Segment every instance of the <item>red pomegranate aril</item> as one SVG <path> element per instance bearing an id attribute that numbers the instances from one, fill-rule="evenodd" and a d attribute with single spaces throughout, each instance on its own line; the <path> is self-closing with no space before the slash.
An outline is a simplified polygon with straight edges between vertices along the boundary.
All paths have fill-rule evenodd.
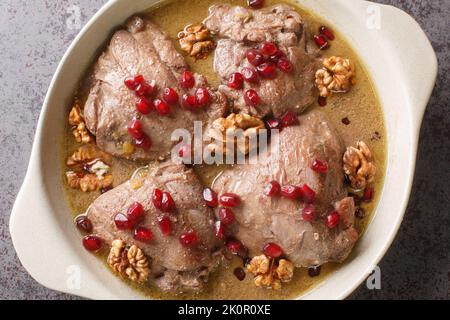
<path id="1" fill-rule="evenodd" d="M 267 62 L 257 66 L 257 70 L 260 76 L 267 79 L 275 79 L 277 74 L 277 70 L 276 65 L 272 62 Z"/>
<path id="2" fill-rule="evenodd" d="M 172 88 L 165 88 L 163 91 L 162 96 L 164 101 L 169 104 L 172 105 L 174 105 L 178 103 L 179 97 L 178 93 Z"/>
<path id="3" fill-rule="evenodd" d="M 300 123 L 297 116 L 294 112 L 290 111 L 287 111 L 281 118 L 281 126 L 283 127 L 287 127 L 297 125 Z"/>
<path id="4" fill-rule="evenodd" d="M 181 76 L 180 83 L 181 86 L 186 89 L 193 88 L 195 84 L 195 78 L 193 73 L 189 71 L 184 71 Z"/>
<path id="5" fill-rule="evenodd" d="M 134 82 L 137 84 L 143 84 L 145 81 L 145 79 L 143 75 L 136 75 L 134 78 Z"/>
<path id="6" fill-rule="evenodd" d="M 339 223 L 340 219 L 340 217 L 337 211 L 335 211 L 331 213 L 326 217 L 326 226 L 331 229 L 335 228 Z"/>
<path id="7" fill-rule="evenodd" d="M 240 197 L 237 195 L 233 193 L 223 193 L 219 198 L 219 202 L 222 206 L 227 207 L 234 207 L 239 206 L 240 202 Z"/>
<path id="8" fill-rule="evenodd" d="M 308 268 L 308 275 L 311 277 L 316 277 L 320 275 L 321 270 L 321 266 L 316 266 Z"/>
<path id="9" fill-rule="evenodd" d="M 257 83 L 258 81 L 258 74 L 255 69 L 247 67 L 246 67 L 241 70 L 241 72 L 242 76 L 245 81 L 251 83 Z"/>
<path id="10" fill-rule="evenodd" d="M 162 234 L 166 236 L 168 236 L 171 234 L 172 230 L 171 222 L 169 217 L 168 216 L 164 216 L 158 220 L 158 223 Z"/>
<path id="11" fill-rule="evenodd" d="M 238 267 L 234 269 L 233 273 L 235 276 L 239 281 L 243 281 L 245 278 L 246 274 L 243 268 L 239 267 Z"/>
<path id="12" fill-rule="evenodd" d="M 332 30 L 329 28 L 325 26 L 321 26 L 319 29 L 320 34 L 324 35 L 328 40 L 333 41 L 335 38 L 335 36 Z"/>
<path id="13" fill-rule="evenodd" d="M 314 221 L 316 218 L 316 214 L 315 207 L 312 205 L 306 205 L 302 210 L 302 217 L 304 221 L 310 222 Z"/>
<path id="14" fill-rule="evenodd" d="M 88 233 L 92 232 L 93 228 L 92 222 L 90 220 L 86 215 L 81 215 L 77 217 L 76 216 L 75 223 L 76 225 L 79 230 L 84 232 Z"/>
<path id="15" fill-rule="evenodd" d="M 329 48 L 329 44 L 325 37 L 321 35 L 316 35 L 315 37 L 314 35 L 314 40 L 318 48 L 319 47 L 321 51 L 322 50 Z"/>
<path id="16" fill-rule="evenodd" d="M 319 106 L 322 106 L 323 107 L 327 105 L 327 98 L 325 97 L 319 96 L 318 101 Z"/>
<path id="17" fill-rule="evenodd" d="M 228 87 L 229 87 L 236 90 L 242 89 L 244 80 L 243 74 L 237 72 L 232 74 L 231 74 L 228 80 Z"/>
<path id="18" fill-rule="evenodd" d="M 215 224 L 214 229 L 215 227 L 214 233 L 215 231 L 215 236 L 218 240 L 222 240 L 224 237 L 226 229 L 224 223 L 220 221 L 216 221 Z"/>
<path id="19" fill-rule="evenodd" d="M 147 135 L 143 134 L 142 138 L 136 139 L 134 143 L 137 148 L 140 148 L 146 151 L 147 151 L 151 148 L 152 144 L 152 142 L 150 138 Z"/>
<path id="20" fill-rule="evenodd" d="M 198 107 L 196 96 L 192 95 L 184 94 L 182 97 L 182 105 L 185 109 L 196 112 L 199 108 L 199 105 Z"/>
<path id="21" fill-rule="evenodd" d="M 315 159 L 317 160 L 314 160 L 310 168 L 316 172 L 321 173 L 326 173 L 328 170 L 328 165 L 326 161 L 322 161 Z"/>
<path id="22" fill-rule="evenodd" d="M 173 211 L 175 207 L 175 203 L 171 195 L 167 192 L 163 192 L 162 196 L 161 205 L 161 210 L 164 212 L 171 212 Z"/>
<path id="23" fill-rule="evenodd" d="M 260 52 L 265 55 L 268 56 L 272 56 L 276 55 L 278 51 L 278 46 L 271 42 L 264 42 L 260 47 Z"/>
<path id="24" fill-rule="evenodd" d="M 262 6 L 264 5 L 264 0 L 247 0 L 248 6 L 254 9 L 258 9 L 263 7 Z"/>
<path id="25" fill-rule="evenodd" d="M 268 118 L 270 119 L 266 119 L 265 122 L 266 128 L 269 130 L 273 130 L 278 129 L 279 131 L 282 127 L 280 119 L 276 118 Z"/>
<path id="26" fill-rule="evenodd" d="M 267 243 L 264 247 L 263 249 L 263 253 L 267 256 L 272 258 L 276 258 L 280 257 L 283 253 L 283 252 L 282 248 L 278 245 L 274 243 Z"/>
<path id="27" fill-rule="evenodd" d="M 171 110 L 169 104 L 164 101 L 160 99 L 155 99 L 153 103 L 154 103 L 154 106 L 159 115 L 166 116 L 166 115 L 170 114 Z"/>
<path id="28" fill-rule="evenodd" d="M 281 187 L 281 196 L 291 200 L 295 200 L 301 197 L 302 195 L 301 190 L 299 187 L 290 185 L 285 185 Z"/>
<path id="29" fill-rule="evenodd" d="M 186 231 L 188 232 L 184 232 L 181 234 L 179 239 L 181 244 L 186 247 L 190 247 L 196 245 L 198 242 L 198 238 L 197 234 L 193 231 Z"/>
<path id="30" fill-rule="evenodd" d="M 139 98 L 136 103 L 136 109 L 142 114 L 146 115 L 150 113 L 153 105 L 151 101 L 144 97 L 140 98 Z"/>
<path id="31" fill-rule="evenodd" d="M 185 158 L 186 160 L 190 159 L 190 158 L 192 151 L 191 145 L 187 144 L 185 144 L 181 146 L 178 152 L 179 157 L 181 158 Z"/>
<path id="32" fill-rule="evenodd" d="M 259 96 L 257 92 L 253 89 L 249 89 L 244 93 L 244 97 L 245 103 L 249 106 L 253 106 L 255 107 L 259 105 L 261 101 Z"/>
<path id="33" fill-rule="evenodd" d="M 278 63 L 279 60 L 283 58 L 286 58 L 286 56 L 283 51 L 279 50 L 277 53 L 269 57 L 268 61 L 275 63 Z"/>
<path id="34" fill-rule="evenodd" d="M 156 85 L 155 81 L 150 82 L 152 83 L 143 82 L 145 83 L 140 84 L 136 87 L 135 92 L 138 97 L 142 97 L 144 96 L 151 95 L 154 91 Z"/>
<path id="35" fill-rule="evenodd" d="M 244 246 L 243 245 L 239 240 L 232 239 L 227 241 L 226 246 L 229 251 L 234 254 L 238 254 L 243 251 Z"/>
<path id="36" fill-rule="evenodd" d="M 205 188 L 203 191 L 203 198 L 206 203 L 209 207 L 216 207 L 218 204 L 218 197 L 216 192 L 215 192 L 210 188 Z"/>
<path id="37" fill-rule="evenodd" d="M 302 201 L 308 204 L 310 204 L 314 202 L 316 194 L 314 190 L 313 190 L 306 184 L 304 184 L 301 188 L 301 193 Z"/>
<path id="38" fill-rule="evenodd" d="M 265 61 L 265 59 L 263 55 L 259 50 L 255 49 L 249 49 L 245 54 L 247 59 L 249 63 L 256 67 L 264 63 Z"/>
<path id="39" fill-rule="evenodd" d="M 121 213 L 117 213 L 114 218 L 114 222 L 118 230 L 128 230 L 133 228 L 133 224 L 127 216 Z"/>
<path id="40" fill-rule="evenodd" d="M 140 120 L 138 119 L 133 119 L 128 126 L 128 131 L 131 136 L 135 139 L 137 139 L 141 138 L 144 134 L 142 130 L 142 125 Z"/>
<path id="41" fill-rule="evenodd" d="M 270 181 L 264 190 L 264 194 L 267 196 L 272 197 L 279 195 L 281 191 L 281 188 L 280 184 L 276 181 Z"/>
<path id="42" fill-rule="evenodd" d="M 366 187 L 364 190 L 363 194 L 362 199 L 364 202 L 369 202 L 371 201 L 373 197 L 374 189 L 371 187 Z"/>
<path id="43" fill-rule="evenodd" d="M 127 210 L 127 217 L 131 222 L 134 225 L 141 221 L 144 215 L 144 209 L 142 205 L 138 202 L 135 202 L 129 206 Z"/>
<path id="44" fill-rule="evenodd" d="M 83 237 L 82 242 L 83 245 L 86 250 L 93 252 L 100 250 L 103 244 L 103 241 L 99 237 L 91 235 L 86 235 L 88 236 Z"/>
<path id="45" fill-rule="evenodd" d="M 234 223 L 235 219 L 235 216 L 232 210 L 228 208 L 220 208 L 218 213 L 218 217 L 221 222 L 225 225 L 228 226 Z"/>
<path id="46" fill-rule="evenodd" d="M 127 88 L 134 91 L 138 85 L 138 84 L 133 77 L 127 77 L 126 79 L 125 77 L 124 83 Z"/>
<path id="47" fill-rule="evenodd" d="M 205 106 L 209 103 L 210 99 L 210 95 L 208 89 L 203 87 L 197 89 L 195 94 L 197 107 L 198 106 Z"/>
<path id="48" fill-rule="evenodd" d="M 154 236 L 153 235 L 152 231 L 144 227 L 137 227 L 134 232 L 134 239 L 138 240 L 139 241 L 147 243 L 152 241 Z"/>
<path id="49" fill-rule="evenodd" d="M 291 62 L 285 58 L 281 58 L 277 63 L 277 67 L 282 71 L 286 73 L 292 73 L 294 67 L 293 66 Z"/>
<path id="50" fill-rule="evenodd" d="M 152 201 L 155 207 L 155 208 L 160 209 L 162 208 L 162 206 L 163 192 L 159 189 L 155 189 L 152 196 Z"/>

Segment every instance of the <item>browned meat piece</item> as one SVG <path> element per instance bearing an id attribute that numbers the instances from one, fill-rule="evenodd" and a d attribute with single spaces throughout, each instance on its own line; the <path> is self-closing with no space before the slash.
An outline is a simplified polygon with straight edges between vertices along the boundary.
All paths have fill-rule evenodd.
<path id="1" fill-rule="evenodd" d="M 213 189 L 220 194 L 226 192 L 237 193 L 243 201 L 239 207 L 233 208 L 238 224 L 236 236 L 250 249 L 251 256 L 260 254 L 265 243 L 274 242 L 282 247 L 288 259 L 298 267 L 316 266 L 331 261 L 342 261 L 347 257 L 358 237 L 358 233 L 353 227 L 354 207 L 353 198 L 346 197 L 347 193 L 344 186 L 342 167 L 342 155 L 345 149 L 337 133 L 332 127 L 324 114 L 316 111 L 299 117 L 300 125 L 284 128 L 279 137 L 279 151 L 272 147 L 267 151 L 268 162 L 255 165 L 237 165 L 224 171 L 214 182 Z M 282 185 L 301 185 L 306 184 L 316 192 L 316 199 L 314 203 L 318 216 L 315 222 L 304 221 L 301 214 L 304 204 L 297 200 L 290 200 L 280 197 L 268 197 L 263 192 L 266 185 L 273 180 L 277 181 Z M 341 217 L 340 226 L 330 230 L 324 223 L 325 216 L 336 209 Z M 311 169 L 311 163 L 315 160 L 327 161 L 329 168 L 327 174 L 317 173 Z"/>
<path id="2" fill-rule="evenodd" d="M 214 235 L 214 219 L 212 210 L 206 206 L 202 198 L 202 185 L 193 171 L 184 166 L 167 162 L 152 167 L 139 188 L 133 188 L 131 183 L 127 182 L 102 195 L 94 201 L 88 210 L 87 215 L 92 222 L 94 227 L 93 232 L 110 245 L 114 239 L 121 239 L 128 245 L 136 244 L 142 249 L 150 261 L 151 275 L 164 290 L 176 291 L 197 290 L 201 289 L 205 279 L 218 260 L 216 241 Z M 142 204 L 145 210 L 145 218 L 139 225 L 150 229 L 154 236 L 153 240 L 148 244 L 134 240 L 132 231 L 122 231 L 117 229 L 114 222 L 114 218 L 117 213 L 126 213 L 128 207 L 136 201 Z M 157 222 L 164 214 L 155 208 L 152 202 L 152 195 L 155 188 L 170 192 L 176 206 L 176 212 L 169 215 L 171 220 L 172 232 L 170 236 L 163 235 Z M 186 230 L 195 230 L 199 240 L 199 245 L 191 248 L 182 246 L 179 240 L 180 235 Z"/>
<path id="3" fill-rule="evenodd" d="M 292 7 L 285 5 L 278 5 L 257 11 L 241 7 L 226 5 L 215 5 L 210 8 L 210 16 L 204 21 L 205 25 L 220 38 L 215 53 L 214 67 L 225 83 L 231 73 L 240 71 L 245 67 L 252 67 L 245 57 L 245 52 L 260 43 L 267 41 L 276 43 L 292 63 L 294 67 L 294 71 L 290 75 L 279 71 L 276 80 L 261 80 L 259 84 L 250 85 L 246 83 L 243 90 L 233 90 L 224 85 L 220 86 L 219 90 L 227 95 L 234 103 L 234 111 L 242 111 L 254 115 L 265 116 L 271 112 L 276 116 L 280 116 L 290 109 L 300 113 L 317 99 L 317 91 L 314 85 L 316 70 L 322 66 L 317 54 L 317 50 L 310 46 L 309 36 L 307 32 L 307 27 L 301 17 Z M 250 107 L 245 104 L 242 93 L 252 87 L 258 92 L 262 102 L 258 107 Z"/>
<path id="4" fill-rule="evenodd" d="M 210 90 L 213 103 L 203 112 L 193 113 L 178 106 L 172 106 L 170 116 L 159 116 L 155 113 L 145 116 L 140 115 L 136 110 L 135 106 L 136 98 L 133 92 L 124 85 L 124 78 L 141 74 L 148 81 L 155 80 L 161 97 L 162 88 L 169 87 L 175 88 L 181 98 L 186 91 L 179 86 L 180 74 L 188 68 L 183 58 L 176 50 L 173 44 L 166 34 L 158 27 L 149 21 L 134 16 L 127 24 L 127 29 L 118 31 L 114 34 L 108 47 L 98 60 L 94 72 L 89 96 L 84 107 L 84 114 L 87 127 L 96 137 L 97 145 L 105 151 L 114 155 L 132 159 L 152 160 L 162 156 L 167 156 L 176 142 L 171 141 L 171 134 L 175 129 L 184 128 L 192 132 L 194 120 L 200 120 L 206 125 L 209 119 L 213 120 L 223 115 L 226 108 L 226 99 L 223 94 Z M 134 116 L 141 118 L 143 130 L 152 140 L 152 146 L 148 152 L 136 148 L 132 153 L 126 146 L 131 144 L 132 140 L 127 131 L 127 126 Z M 206 86 L 206 81 L 202 76 L 196 75 L 196 87 Z M 190 90 L 191 95 L 196 88 Z"/>

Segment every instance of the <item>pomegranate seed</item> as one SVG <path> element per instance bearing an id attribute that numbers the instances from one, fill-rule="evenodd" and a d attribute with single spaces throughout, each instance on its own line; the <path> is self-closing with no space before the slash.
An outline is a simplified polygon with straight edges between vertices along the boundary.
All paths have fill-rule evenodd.
<path id="1" fill-rule="evenodd" d="M 142 205 L 138 202 L 135 202 L 129 206 L 127 210 L 127 217 L 133 225 L 135 225 L 140 221 L 141 221 L 144 215 L 144 209 Z"/>
<path id="2" fill-rule="evenodd" d="M 281 187 L 281 196 L 291 200 L 295 200 L 302 196 L 302 193 L 300 188 L 296 186 L 288 185 L 286 185 Z"/>
<path id="3" fill-rule="evenodd" d="M 297 116 L 294 112 L 290 111 L 288 111 L 282 116 L 281 121 L 281 126 L 283 127 L 287 127 L 297 125 L 300 123 Z"/>
<path id="4" fill-rule="evenodd" d="M 244 93 L 244 97 L 245 103 L 249 106 L 253 106 L 255 107 L 259 105 L 261 101 L 260 102 L 260 98 L 257 92 L 253 89 L 249 89 Z"/>
<path id="5" fill-rule="evenodd" d="M 152 231 L 144 227 L 137 227 L 134 232 L 134 239 L 138 240 L 139 241 L 147 243 L 151 241 L 153 239 L 153 235 Z"/>
<path id="6" fill-rule="evenodd" d="M 151 95 L 154 91 L 156 86 L 156 82 L 154 80 L 150 83 L 145 82 L 143 83 L 138 85 L 136 88 L 135 92 L 138 97 L 142 97 L 144 96 Z"/>
<path id="7" fill-rule="evenodd" d="M 136 103 L 136 108 L 140 113 L 145 115 L 150 113 L 153 105 L 151 101 L 144 97 L 140 98 L 139 98 Z"/>
<path id="8" fill-rule="evenodd" d="M 238 268 L 235 268 L 233 272 L 237 279 L 241 281 L 243 281 L 245 278 L 246 274 L 244 270 L 240 267 L 236 267 Z"/>
<path id="9" fill-rule="evenodd" d="M 225 230 L 225 225 L 224 223 L 220 221 L 216 221 L 215 224 L 215 236 L 218 240 L 222 240 L 224 236 L 226 229 Z"/>
<path id="10" fill-rule="evenodd" d="M 312 205 L 306 205 L 302 210 L 302 216 L 303 220 L 310 222 L 314 221 L 316 218 L 316 214 L 315 207 Z"/>
<path id="11" fill-rule="evenodd" d="M 336 227 L 339 223 L 340 219 L 340 217 L 337 211 L 335 211 L 331 213 L 326 217 L 326 226 L 331 229 Z"/>
<path id="12" fill-rule="evenodd" d="M 232 210 L 228 208 L 220 208 L 218 213 L 218 217 L 221 222 L 226 226 L 233 224 L 235 220 L 235 218 L 234 214 Z"/>
<path id="13" fill-rule="evenodd" d="M 278 129 L 279 131 L 282 128 L 280 119 L 275 118 L 270 118 L 265 120 L 265 124 L 267 129 L 270 130 Z"/>
<path id="14" fill-rule="evenodd" d="M 283 58 L 286 58 L 286 56 L 280 49 L 277 53 L 269 57 L 269 61 L 274 63 L 278 63 L 279 60 Z"/>
<path id="15" fill-rule="evenodd" d="M 281 58 L 277 63 L 277 67 L 282 71 L 286 73 L 292 73 L 293 69 L 293 66 L 291 62 L 285 58 Z"/>
<path id="16" fill-rule="evenodd" d="M 357 219 L 362 219 L 364 218 L 366 214 L 364 209 L 360 207 L 357 207 L 355 211 L 355 217 L 359 218 Z"/>
<path id="17" fill-rule="evenodd" d="M 192 95 L 184 94 L 182 98 L 182 106 L 187 109 L 191 111 L 195 111 L 199 110 L 199 106 L 197 103 L 197 101 L 196 96 Z"/>
<path id="18" fill-rule="evenodd" d="M 270 42 L 264 42 L 260 47 L 260 52 L 265 55 L 268 56 L 273 56 L 277 54 L 278 50 L 278 48 L 274 43 Z"/>
<path id="19" fill-rule="evenodd" d="M 171 234 L 172 230 L 171 222 L 169 217 L 168 216 L 164 216 L 158 220 L 158 223 L 161 231 L 163 235 L 167 236 Z"/>
<path id="20" fill-rule="evenodd" d="M 316 266 L 308 268 L 308 275 L 311 277 L 315 277 L 320 275 L 321 270 L 321 266 Z"/>
<path id="21" fill-rule="evenodd" d="M 247 59 L 249 63 L 256 67 L 264 63 L 265 61 L 265 59 L 263 55 L 259 50 L 255 49 L 249 49 L 245 54 Z"/>
<path id="22" fill-rule="evenodd" d="M 243 251 L 244 246 L 243 245 L 239 240 L 232 239 L 232 240 L 227 241 L 226 246 L 229 251 L 234 254 L 238 254 Z"/>
<path id="23" fill-rule="evenodd" d="M 164 212 L 171 212 L 173 211 L 175 207 L 175 203 L 171 195 L 167 192 L 163 192 L 162 196 L 161 205 L 161 210 Z"/>
<path id="24" fill-rule="evenodd" d="M 145 77 L 144 79 L 143 75 L 136 75 L 134 78 L 134 82 L 137 84 L 143 84 L 145 81 Z"/>
<path id="25" fill-rule="evenodd" d="M 170 114 L 171 110 L 169 104 L 164 101 L 163 101 L 160 99 L 155 99 L 154 102 L 154 106 L 156 110 L 158 113 L 159 114 L 163 116 Z"/>
<path id="26" fill-rule="evenodd" d="M 83 237 L 82 242 L 85 249 L 89 251 L 94 252 L 99 251 L 102 246 L 103 242 L 99 237 L 91 235 L 86 235 L 88 236 Z"/>
<path id="27" fill-rule="evenodd" d="M 301 188 L 301 193 L 302 201 L 309 204 L 313 203 L 315 199 L 316 194 L 314 190 L 313 190 L 306 184 L 304 184 Z"/>
<path id="28" fill-rule="evenodd" d="M 192 152 L 191 147 L 191 145 L 187 144 L 185 144 L 181 146 L 178 152 L 180 158 L 186 158 L 187 161 L 190 157 Z"/>
<path id="29" fill-rule="evenodd" d="M 124 83 L 127 88 L 134 91 L 136 88 L 138 84 L 133 77 L 127 77 L 126 79 L 125 77 Z"/>
<path id="30" fill-rule="evenodd" d="M 163 193 L 160 189 L 155 189 L 153 193 L 152 199 L 153 205 L 154 203 L 155 208 L 160 209 L 162 209 L 162 205 Z"/>
<path id="31" fill-rule="evenodd" d="M 216 192 L 215 192 L 210 188 L 205 188 L 203 191 L 203 198 L 206 203 L 209 207 L 216 207 L 218 203 L 218 198 Z"/>
<path id="32" fill-rule="evenodd" d="M 184 71 L 181 76 L 180 83 L 181 86 L 186 89 L 193 88 L 195 84 L 195 78 L 193 73 L 189 71 Z"/>
<path id="33" fill-rule="evenodd" d="M 151 148 L 152 142 L 150 138 L 147 135 L 143 134 L 144 135 L 140 138 L 135 140 L 134 145 L 135 143 L 135 146 L 144 150 L 147 151 Z"/>
<path id="34" fill-rule="evenodd" d="M 219 198 L 219 203 L 224 206 L 227 207 L 235 207 L 239 205 L 240 203 L 240 197 L 237 195 L 233 193 L 223 193 Z"/>
<path id="35" fill-rule="evenodd" d="M 242 75 L 244 80 L 250 83 L 257 83 L 258 81 L 258 75 L 255 69 L 247 67 L 246 67 L 241 70 Z"/>
<path id="36" fill-rule="evenodd" d="M 278 245 L 274 243 L 268 243 L 264 246 L 263 250 L 264 254 L 269 257 L 273 258 L 277 258 L 281 256 L 283 253 L 283 252 L 282 248 Z"/>
<path id="37" fill-rule="evenodd" d="M 118 230 L 129 230 L 133 228 L 133 224 L 127 216 L 121 213 L 117 213 L 114 218 L 114 222 Z"/>
<path id="38" fill-rule="evenodd" d="M 322 106 L 323 107 L 327 105 L 327 98 L 325 97 L 319 96 L 318 101 L 319 106 Z"/>
<path id="39" fill-rule="evenodd" d="M 209 103 L 210 99 L 210 96 L 209 92 L 207 88 L 198 88 L 196 91 L 195 95 L 196 99 L 196 104 L 199 106 L 205 106 Z"/>
<path id="40" fill-rule="evenodd" d="M 260 76 L 267 79 L 272 79 L 276 78 L 277 72 L 275 64 L 272 62 L 267 62 L 257 66 L 257 70 Z"/>
<path id="41" fill-rule="evenodd" d="M 315 37 L 314 35 L 314 40 L 316 44 L 319 48 L 321 50 L 323 50 L 329 48 L 329 44 L 325 37 L 321 35 L 320 36 L 316 35 Z"/>
<path id="42" fill-rule="evenodd" d="M 265 187 L 264 192 L 264 194 L 267 196 L 271 197 L 276 196 L 280 194 L 281 188 L 280 184 L 276 181 L 272 181 Z"/>
<path id="43" fill-rule="evenodd" d="M 324 35 L 328 40 L 333 41 L 335 38 L 335 36 L 332 30 L 325 26 L 321 26 L 319 29 L 320 34 Z"/>
<path id="44" fill-rule="evenodd" d="M 178 93 L 172 88 L 164 88 L 163 91 L 162 96 L 165 102 L 169 104 L 173 105 L 178 103 L 179 97 Z"/>
<path id="45" fill-rule="evenodd" d="M 366 187 L 364 190 L 364 191 L 362 199 L 365 202 L 369 202 L 371 201 L 373 197 L 374 189 L 371 187 Z"/>
<path id="46" fill-rule="evenodd" d="M 77 228 L 82 231 L 88 233 L 92 232 L 93 228 L 92 222 L 90 220 L 86 215 L 78 215 L 80 216 L 76 217 L 75 222 Z"/>
<path id="47" fill-rule="evenodd" d="M 310 168 L 316 172 L 322 173 L 326 173 L 328 170 L 328 165 L 326 161 L 322 161 L 315 159 Z"/>
<path id="48" fill-rule="evenodd" d="M 198 239 L 197 234 L 193 231 L 188 231 L 182 233 L 179 239 L 182 245 L 186 247 L 190 247 L 195 245 L 198 243 Z"/>
<path id="49" fill-rule="evenodd" d="M 128 131 L 131 136 L 135 139 L 137 139 L 142 138 L 142 137 L 144 134 L 142 130 L 142 125 L 140 120 L 135 118 L 130 122 L 130 123 L 128 127 Z"/>
<path id="50" fill-rule="evenodd" d="M 231 74 L 228 80 L 228 87 L 229 87 L 236 90 L 242 89 L 243 85 L 244 78 L 242 74 L 237 72 L 232 74 Z"/>

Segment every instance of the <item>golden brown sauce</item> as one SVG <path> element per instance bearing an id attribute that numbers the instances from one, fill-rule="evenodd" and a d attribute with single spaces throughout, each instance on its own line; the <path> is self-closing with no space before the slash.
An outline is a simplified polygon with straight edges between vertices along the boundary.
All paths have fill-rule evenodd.
<path id="1" fill-rule="evenodd" d="M 309 12 L 289 1 L 266 0 L 267 6 L 279 3 L 287 3 L 293 5 L 307 22 L 314 34 L 320 25 L 328 25 L 335 30 L 336 40 L 331 43 L 331 48 L 323 52 L 324 56 L 338 55 L 350 58 L 355 64 L 357 75 L 357 83 L 349 93 L 335 95 L 329 99 L 326 108 L 315 105 L 310 109 L 318 108 L 326 113 L 342 137 L 346 145 L 354 145 L 356 141 L 363 140 L 368 144 L 373 153 L 378 169 L 374 187 L 376 191 L 374 200 L 370 203 L 362 205 L 368 214 L 365 218 L 357 221 L 357 229 L 362 233 L 370 222 L 378 201 L 378 196 L 381 192 L 385 171 L 387 142 L 382 109 L 371 79 L 359 57 L 348 42 L 338 33 L 339 26 L 331 26 L 323 19 Z M 235 259 L 229 263 L 221 265 L 218 270 L 211 274 L 206 290 L 198 294 L 184 294 L 178 295 L 162 293 L 155 286 L 135 287 L 150 298 L 159 299 L 291 299 L 297 297 L 322 281 L 331 273 L 339 269 L 339 264 L 331 263 L 322 266 L 321 274 L 317 277 L 310 278 L 305 268 L 296 269 L 293 280 L 289 284 L 284 284 L 282 290 L 276 291 L 256 287 L 253 283 L 253 276 L 248 274 L 244 281 L 239 281 L 233 274 L 234 267 L 242 266 L 241 259 Z M 209 6 L 215 3 L 230 3 L 234 5 L 245 5 L 245 0 L 180 0 L 178 1 L 162 1 L 151 8 L 144 14 L 164 29 L 173 39 L 179 49 L 176 39 L 178 32 L 188 24 L 202 21 L 207 16 Z M 82 212 L 99 196 L 99 192 L 84 193 L 73 189 L 66 188 L 66 194 L 74 216 Z M 132 173 L 141 165 L 121 159 L 114 159 L 112 165 L 112 173 L 114 177 L 114 187 L 131 178 Z M 212 54 L 208 59 L 196 61 L 189 57 L 186 58 L 192 70 L 205 75 L 212 86 L 216 86 L 220 82 L 217 76 L 212 70 Z M 210 185 L 213 179 L 224 168 L 219 166 L 199 166 L 195 168 L 205 185 Z M 68 127 L 63 146 L 63 162 L 78 147 L 74 140 Z M 346 117 L 351 123 L 346 125 L 341 121 Z M 375 133 L 379 133 L 380 139 L 373 139 Z M 345 263 L 351 263 L 351 254 Z"/>

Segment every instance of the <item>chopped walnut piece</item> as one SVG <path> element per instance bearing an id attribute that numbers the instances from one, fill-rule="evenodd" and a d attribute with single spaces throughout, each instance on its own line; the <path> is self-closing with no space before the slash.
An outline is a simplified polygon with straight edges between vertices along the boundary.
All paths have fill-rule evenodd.
<path id="1" fill-rule="evenodd" d="M 329 97 L 333 92 L 348 92 L 350 88 L 355 82 L 355 68 L 353 63 L 349 59 L 335 56 L 333 56 L 328 58 L 324 59 L 322 69 L 317 70 L 315 77 L 315 82 L 321 97 Z"/>
<path id="2" fill-rule="evenodd" d="M 143 252 L 138 246 L 134 245 L 127 247 L 124 241 L 117 239 L 113 241 L 107 261 L 111 268 L 121 276 L 129 279 L 134 282 L 141 283 L 145 283 L 147 280 L 150 272 L 147 258 Z"/>
<path id="3" fill-rule="evenodd" d="M 196 59 L 202 59 L 206 57 L 215 47 L 215 43 L 212 38 L 209 30 L 202 24 L 192 24 L 185 27 L 183 31 L 179 32 L 178 37 L 181 49 Z"/>
<path id="4" fill-rule="evenodd" d="M 66 163 L 67 166 L 71 167 L 79 165 L 83 165 L 86 163 L 95 159 L 101 159 L 107 162 L 111 162 L 111 156 L 108 154 L 100 150 L 96 145 L 92 144 L 81 145 L 67 160 Z"/>
<path id="5" fill-rule="evenodd" d="M 110 187 L 113 182 L 113 176 L 110 174 L 106 174 L 100 177 L 94 173 L 88 173 L 88 174 L 81 172 L 67 171 L 66 174 L 67 181 L 69 186 L 74 189 L 79 189 L 84 192 L 94 191 Z"/>
<path id="6" fill-rule="evenodd" d="M 236 146 L 241 153 L 248 154 L 250 150 L 250 139 L 257 137 L 259 130 L 264 129 L 265 125 L 261 119 L 245 114 L 238 114 L 232 113 L 226 118 L 218 118 L 212 123 L 211 128 L 207 131 L 207 135 L 214 140 L 209 146 L 215 153 L 220 151 L 225 155 L 229 152 L 236 151 Z M 234 144 L 227 144 L 227 138 L 231 138 L 234 140 Z M 229 148 L 234 148 L 230 150 Z"/>
<path id="7" fill-rule="evenodd" d="M 370 150 L 366 144 L 362 141 L 358 141 L 356 148 L 352 146 L 348 147 L 343 157 L 343 163 L 344 171 L 348 178 L 350 182 L 352 187 L 356 189 L 364 189 L 368 184 L 373 183 L 376 172 L 376 167 L 373 162 L 372 154 Z"/>
<path id="8" fill-rule="evenodd" d="M 77 142 L 82 143 L 89 143 L 94 140 L 93 139 L 92 137 L 89 133 L 86 127 L 83 116 L 82 115 L 80 106 L 78 102 L 75 102 L 69 114 L 69 123 L 72 127 L 72 132 Z"/>
<path id="9" fill-rule="evenodd" d="M 249 264 L 246 265 L 247 270 L 255 275 L 254 282 L 256 286 L 261 287 L 271 288 L 275 290 L 281 289 L 281 283 L 291 281 L 293 276 L 294 270 L 294 265 L 286 259 L 280 259 L 276 265 L 275 261 L 266 256 L 267 255 L 262 254 L 262 255 L 253 257 Z"/>

